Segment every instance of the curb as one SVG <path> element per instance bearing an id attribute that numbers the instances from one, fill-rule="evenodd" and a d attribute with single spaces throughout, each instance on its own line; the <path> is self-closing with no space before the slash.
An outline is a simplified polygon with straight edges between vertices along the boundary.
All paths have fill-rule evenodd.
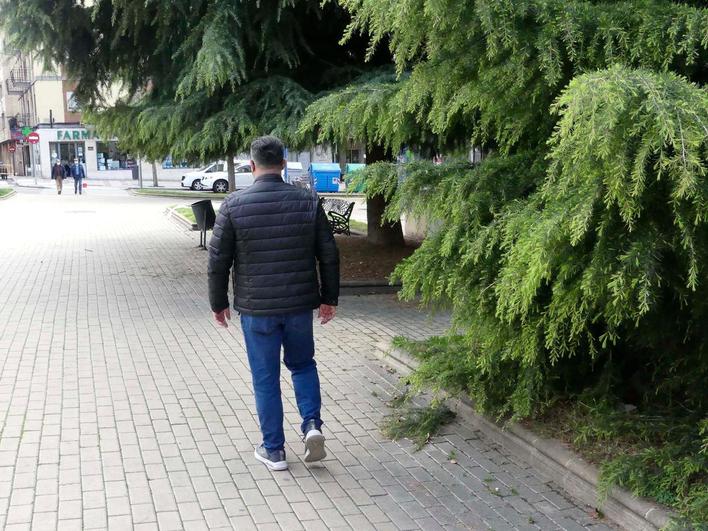
<path id="1" fill-rule="evenodd" d="M 33 185 L 27 185 L 21 184 L 16 181 L 14 181 L 15 186 L 22 188 L 39 189 L 52 189 L 52 186 Z"/>
<path id="2" fill-rule="evenodd" d="M 464 398 L 452 398 L 458 410 L 489 438 L 520 456 L 560 486 L 573 498 L 592 507 L 598 506 L 598 493 L 599 473 L 596 467 L 590 464 L 556 440 L 543 438 L 515 423 L 507 423 L 503 428 L 475 411 L 471 400 Z M 602 511 L 607 518 L 624 529 L 635 531 L 660 530 L 672 522 L 672 513 L 666 508 L 652 501 L 634 496 L 624 489 L 613 487 L 602 505 Z M 381 343 L 376 346 L 379 357 L 403 374 L 409 374 L 419 365 L 418 361 L 408 354 L 385 343 Z"/>
<path id="3" fill-rule="evenodd" d="M 7 195 L 0 196 L 0 200 L 5 200 L 10 198 L 17 194 L 18 193 L 14 190 L 11 190 L 10 193 L 6 194 Z"/>
<path id="4" fill-rule="evenodd" d="M 216 201 L 225 199 L 221 196 L 211 197 L 200 196 L 190 197 L 186 195 L 182 194 L 176 194 L 172 195 L 164 194 L 150 194 L 140 193 L 136 191 L 140 188 L 125 188 L 131 195 L 139 197 L 155 198 L 160 199 L 173 199 L 190 200 L 196 201 L 208 199 L 214 200 Z M 195 194 L 199 194 L 201 192 L 194 192 Z"/>
<path id="5" fill-rule="evenodd" d="M 167 216 L 174 222 L 189 230 L 194 231 L 198 230 L 197 224 L 192 222 L 180 214 L 173 208 L 167 208 L 165 211 L 165 215 Z"/>
<path id="6" fill-rule="evenodd" d="M 359 280 L 341 281 L 340 284 L 341 295 L 363 295 L 388 294 L 397 293 L 401 287 L 401 283 L 390 284 L 387 279 L 373 279 L 369 280 Z"/>

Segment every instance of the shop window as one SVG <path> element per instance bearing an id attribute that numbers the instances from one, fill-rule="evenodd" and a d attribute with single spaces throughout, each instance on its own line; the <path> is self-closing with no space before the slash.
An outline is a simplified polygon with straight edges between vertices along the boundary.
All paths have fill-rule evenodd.
<path id="1" fill-rule="evenodd" d="M 63 164 L 72 164 L 74 159 L 76 159 L 85 164 L 85 154 L 84 150 L 85 146 L 84 142 L 49 142 L 51 163 L 52 165 L 55 160 L 59 160 Z"/>
<path id="2" fill-rule="evenodd" d="M 135 161 L 127 153 L 121 152 L 116 141 L 109 141 L 107 142 L 97 142 L 96 146 L 97 166 L 99 171 L 117 170 L 124 169 L 128 169 L 135 165 Z"/>

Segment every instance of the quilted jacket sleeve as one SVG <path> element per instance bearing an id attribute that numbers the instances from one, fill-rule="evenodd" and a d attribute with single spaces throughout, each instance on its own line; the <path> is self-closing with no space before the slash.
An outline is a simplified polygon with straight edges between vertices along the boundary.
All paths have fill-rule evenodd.
<path id="1" fill-rule="evenodd" d="M 229 274 L 234 261 L 235 251 L 235 233 L 229 213 L 228 201 L 224 201 L 219 209 L 209 244 L 208 261 L 208 289 L 211 308 L 213 312 L 219 312 L 229 307 L 228 292 Z"/>
<path id="2" fill-rule="evenodd" d="M 316 229 L 316 255 L 319 266 L 321 293 L 321 303 L 334 306 L 338 304 L 338 300 L 340 284 L 339 259 L 339 252 L 328 220 L 321 204 L 318 204 L 317 208 Z"/>

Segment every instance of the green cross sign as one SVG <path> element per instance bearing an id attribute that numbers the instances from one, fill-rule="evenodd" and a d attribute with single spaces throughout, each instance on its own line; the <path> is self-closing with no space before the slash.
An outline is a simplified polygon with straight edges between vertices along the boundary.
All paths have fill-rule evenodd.
<path id="1" fill-rule="evenodd" d="M 22 133 L 24 136 L 28 136 L 32 131 L 32 128 L 28 126 L 26 126 L 22 128 Z"/>

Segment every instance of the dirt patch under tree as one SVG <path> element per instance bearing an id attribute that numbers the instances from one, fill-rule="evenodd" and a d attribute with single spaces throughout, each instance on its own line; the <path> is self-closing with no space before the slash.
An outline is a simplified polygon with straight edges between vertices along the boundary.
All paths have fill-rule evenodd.
<path id="1" fill-rule="evenodd" d="M 340 254 L 340 262 L 341 280 L 359 280 L 388 279 L 396 265 L 415 251 L 416 246 L 394 247 L 373 245 L 368 242 L 365 236 L 351 236 L 337 235 L 336 239 Z"/>

